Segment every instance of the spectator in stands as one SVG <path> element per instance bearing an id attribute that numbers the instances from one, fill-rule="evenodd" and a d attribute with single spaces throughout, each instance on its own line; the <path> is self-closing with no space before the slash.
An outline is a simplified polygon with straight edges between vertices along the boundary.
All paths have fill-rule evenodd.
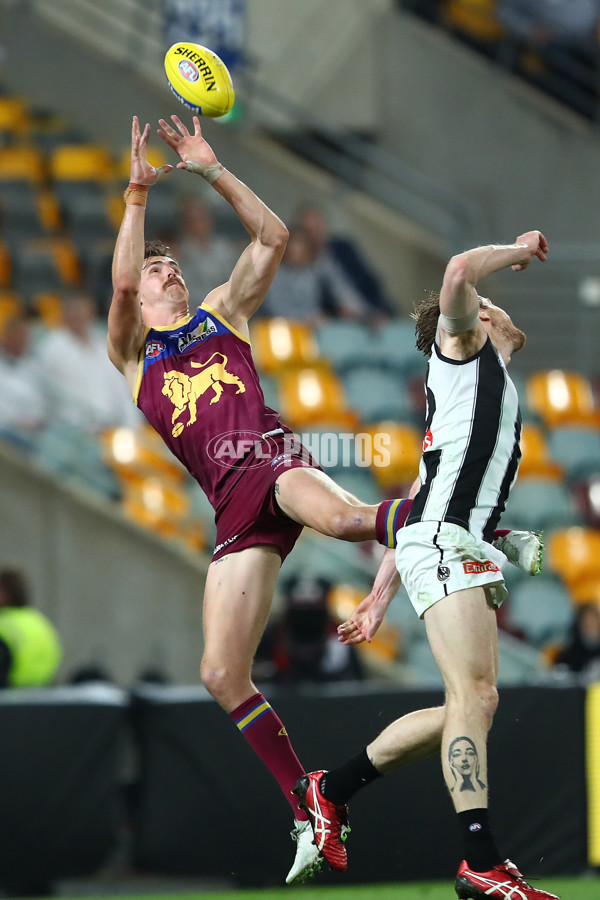
<path id="1" fill-rule="evenodd" d="M 393 315 L 393 310 L 387 298 L 380 278 L 357 245 L 348 237 L 331 233 L 324 214 L 318 206 L 306 206 L 300 209 L 297 218 L 297 226 L 306 236 L 313 249 L 318 266 L 325 273 L 334 273 L 339 278 L 345 279 L 359 298 L 359 303 L 364 315 L 375 316 L 379 319 Z"/>
<path id="2" fill-rule="evenodd" d="M 47 415 L 41 385 L 40 369 L 32 350 L 32 335 L 30 319 L 22 314 L 9 319 L 0 335 L 0 383 L 2 387 L 0 394 L 0 435 L 26 450 L 31 449 L 35 442 L 36 437 L 47 423 Z"/>
<path id="3" fill-rule="evenodd" d="M 359 679 L 364 676 L 355 649 L 338 642 L 337 623 L 328 610 L 328 595 L 333 585 L 328 580 L 306 573 L 286 579 L 283 583 L 283 615 L 275 620 L 266 630 L 257 652 L 253 675 L 258 680 L 267 680 L 275 683 L 289 685 L 305 682 L 322 682 Z"/>
<path id="4" fill-rule="evenodd" d="M 277 316 L 306 322 L 315 326 L 327 318 L 362 318 L 366 308 L 359 294 L 340 270 L 323 263 L 314 244 L 303 230 L 297 229 L 291 231 L 282 261 L 270 287 L 261 315 Z"/>
<path id="5" fill-rule="evenodd" d="M 586 602 L 577 607 L 568 639 L 556 658 L 555 668 L 566 670 L 579 674 L 587 681 L 593 681 L 600 680 L 600 607 L 594 602 Z"/>
<path id="6" fill-rule="evenodd" d="M 0 687 L 37 687 L 51 683 L 56 674 L 62 655 L 59 637 L 54 627 L 44 614 L 29 605 L 29 595 L 25 577 L 20 570 L 11 568 L 0 569 Z"/>
<path id="7" fill-rule="evenodd" d="M 64 322 L 62 327 L 47 331 L 40 340 L 37 355 L 42 372 L 41 376 L 51 419 L 53 424 L 67 423 L 81 431 L 96 435 L 108 427 L 128 426 L 135 427 L 141 422 L 141 415 L 135 406 L 123 381 L 110 363 L 106 350 L 106 328 L 99 323 L 95 304 L 91 296 L 84 292 L 76 292 L 64 296 L 62 305 Z"/>
<path id="8" fill-rule="evenodd" d="M 181 200 L 181 216 L 178 236 L 174 244 L 174 251 L 186 274 L 187 281 L 195 295 L 204 297 L 216 287 L 227 282 L 240 253 L 240 249 L 233 240 L 215 232 L 215 223 L 213 214 L 208 204 L 198 197 L 188 195 Z"/>

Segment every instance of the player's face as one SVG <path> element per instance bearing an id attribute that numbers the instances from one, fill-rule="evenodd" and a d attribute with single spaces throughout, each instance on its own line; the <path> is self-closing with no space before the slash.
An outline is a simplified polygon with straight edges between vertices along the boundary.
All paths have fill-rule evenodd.
<path id="1" fill-rule="evenodd" d="M 508 341 L 512 354 L 521 349 L 525 343 L 526 339 L 524 332 L 517 328 L 513 323 L 510 317 L 504 310 L 499 307 L 494 305 L 489 299 L 480 297 L 480 305 L 489 318 L 489 322 L 483 323 L 493 341 L 494 335 L 497 335 L 503 339 Z"/>
<path id="2" fill-rule="evenodd" d="M 168 257 L 148 257 L 144 262 L 141 273 L 140 294 L 143 303 L 150 303 L 166 296 L 180 301 L 184 296 L 187 302 L 188 292 L 179 267 L 175 261 Z"/>

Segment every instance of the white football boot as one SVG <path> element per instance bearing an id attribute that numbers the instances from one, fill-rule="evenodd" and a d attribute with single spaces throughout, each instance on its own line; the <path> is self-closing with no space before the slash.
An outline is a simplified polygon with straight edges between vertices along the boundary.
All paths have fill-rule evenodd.
<path id="1" fill-rule="evenodd" d="M 295 820 L 295 827 L 290 833 L 292 838 L 296 843 L 296 853 L 293 865 L 286 878 L 286 884 L 299 883 L 307 880 L 320 870 L 323 860 L 314 840 L 313 830 L 309 820 L 303 821 Z"/>

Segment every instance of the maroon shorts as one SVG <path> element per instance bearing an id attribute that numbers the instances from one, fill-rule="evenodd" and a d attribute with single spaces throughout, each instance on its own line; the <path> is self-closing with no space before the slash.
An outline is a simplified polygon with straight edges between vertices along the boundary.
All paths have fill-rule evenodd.
<path id="1" fill-rule="evenodd" d="M 282 454 L 274 456 L 268 464 L 247 467 L 226 501 L 219 509 L 216 516 L 217 533 L 212 562 L 230 553 L 261 544 L 273 545 L 280 554 L 282 562 L 292 550 L 304 527 L 291 519 L 279 510 L 275 500 L 275 482 L 281 473 L 292 468 L 303 467 L 321 469 L 318 464 L 306 449 L 302 448 L 302 452 L 297 455 Z"/>

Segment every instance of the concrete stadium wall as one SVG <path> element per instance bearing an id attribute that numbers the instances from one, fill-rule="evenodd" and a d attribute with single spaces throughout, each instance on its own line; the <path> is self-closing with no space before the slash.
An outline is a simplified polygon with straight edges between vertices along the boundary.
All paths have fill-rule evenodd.
<path id="1" fill-rule="evenodd" d="M 21 566 L 29 578 L 33 603 L 50 617 L 60 634 L 65 654 L 57 680 L 67 680 L 76 668 L 92 664 L 101 664 L 119 685 L 129 687 L 144 669 L 160 669 L 174 682 L 198 684 L 202 645 L 201 600 L 207 561 L 187 556 L 126 521 L 110 504 L 79 490 L 64 490 L 51 478 L 3 449 L 0 453 L 0 491 L 3 513 L 0 517 L 0 564 Z"/>

